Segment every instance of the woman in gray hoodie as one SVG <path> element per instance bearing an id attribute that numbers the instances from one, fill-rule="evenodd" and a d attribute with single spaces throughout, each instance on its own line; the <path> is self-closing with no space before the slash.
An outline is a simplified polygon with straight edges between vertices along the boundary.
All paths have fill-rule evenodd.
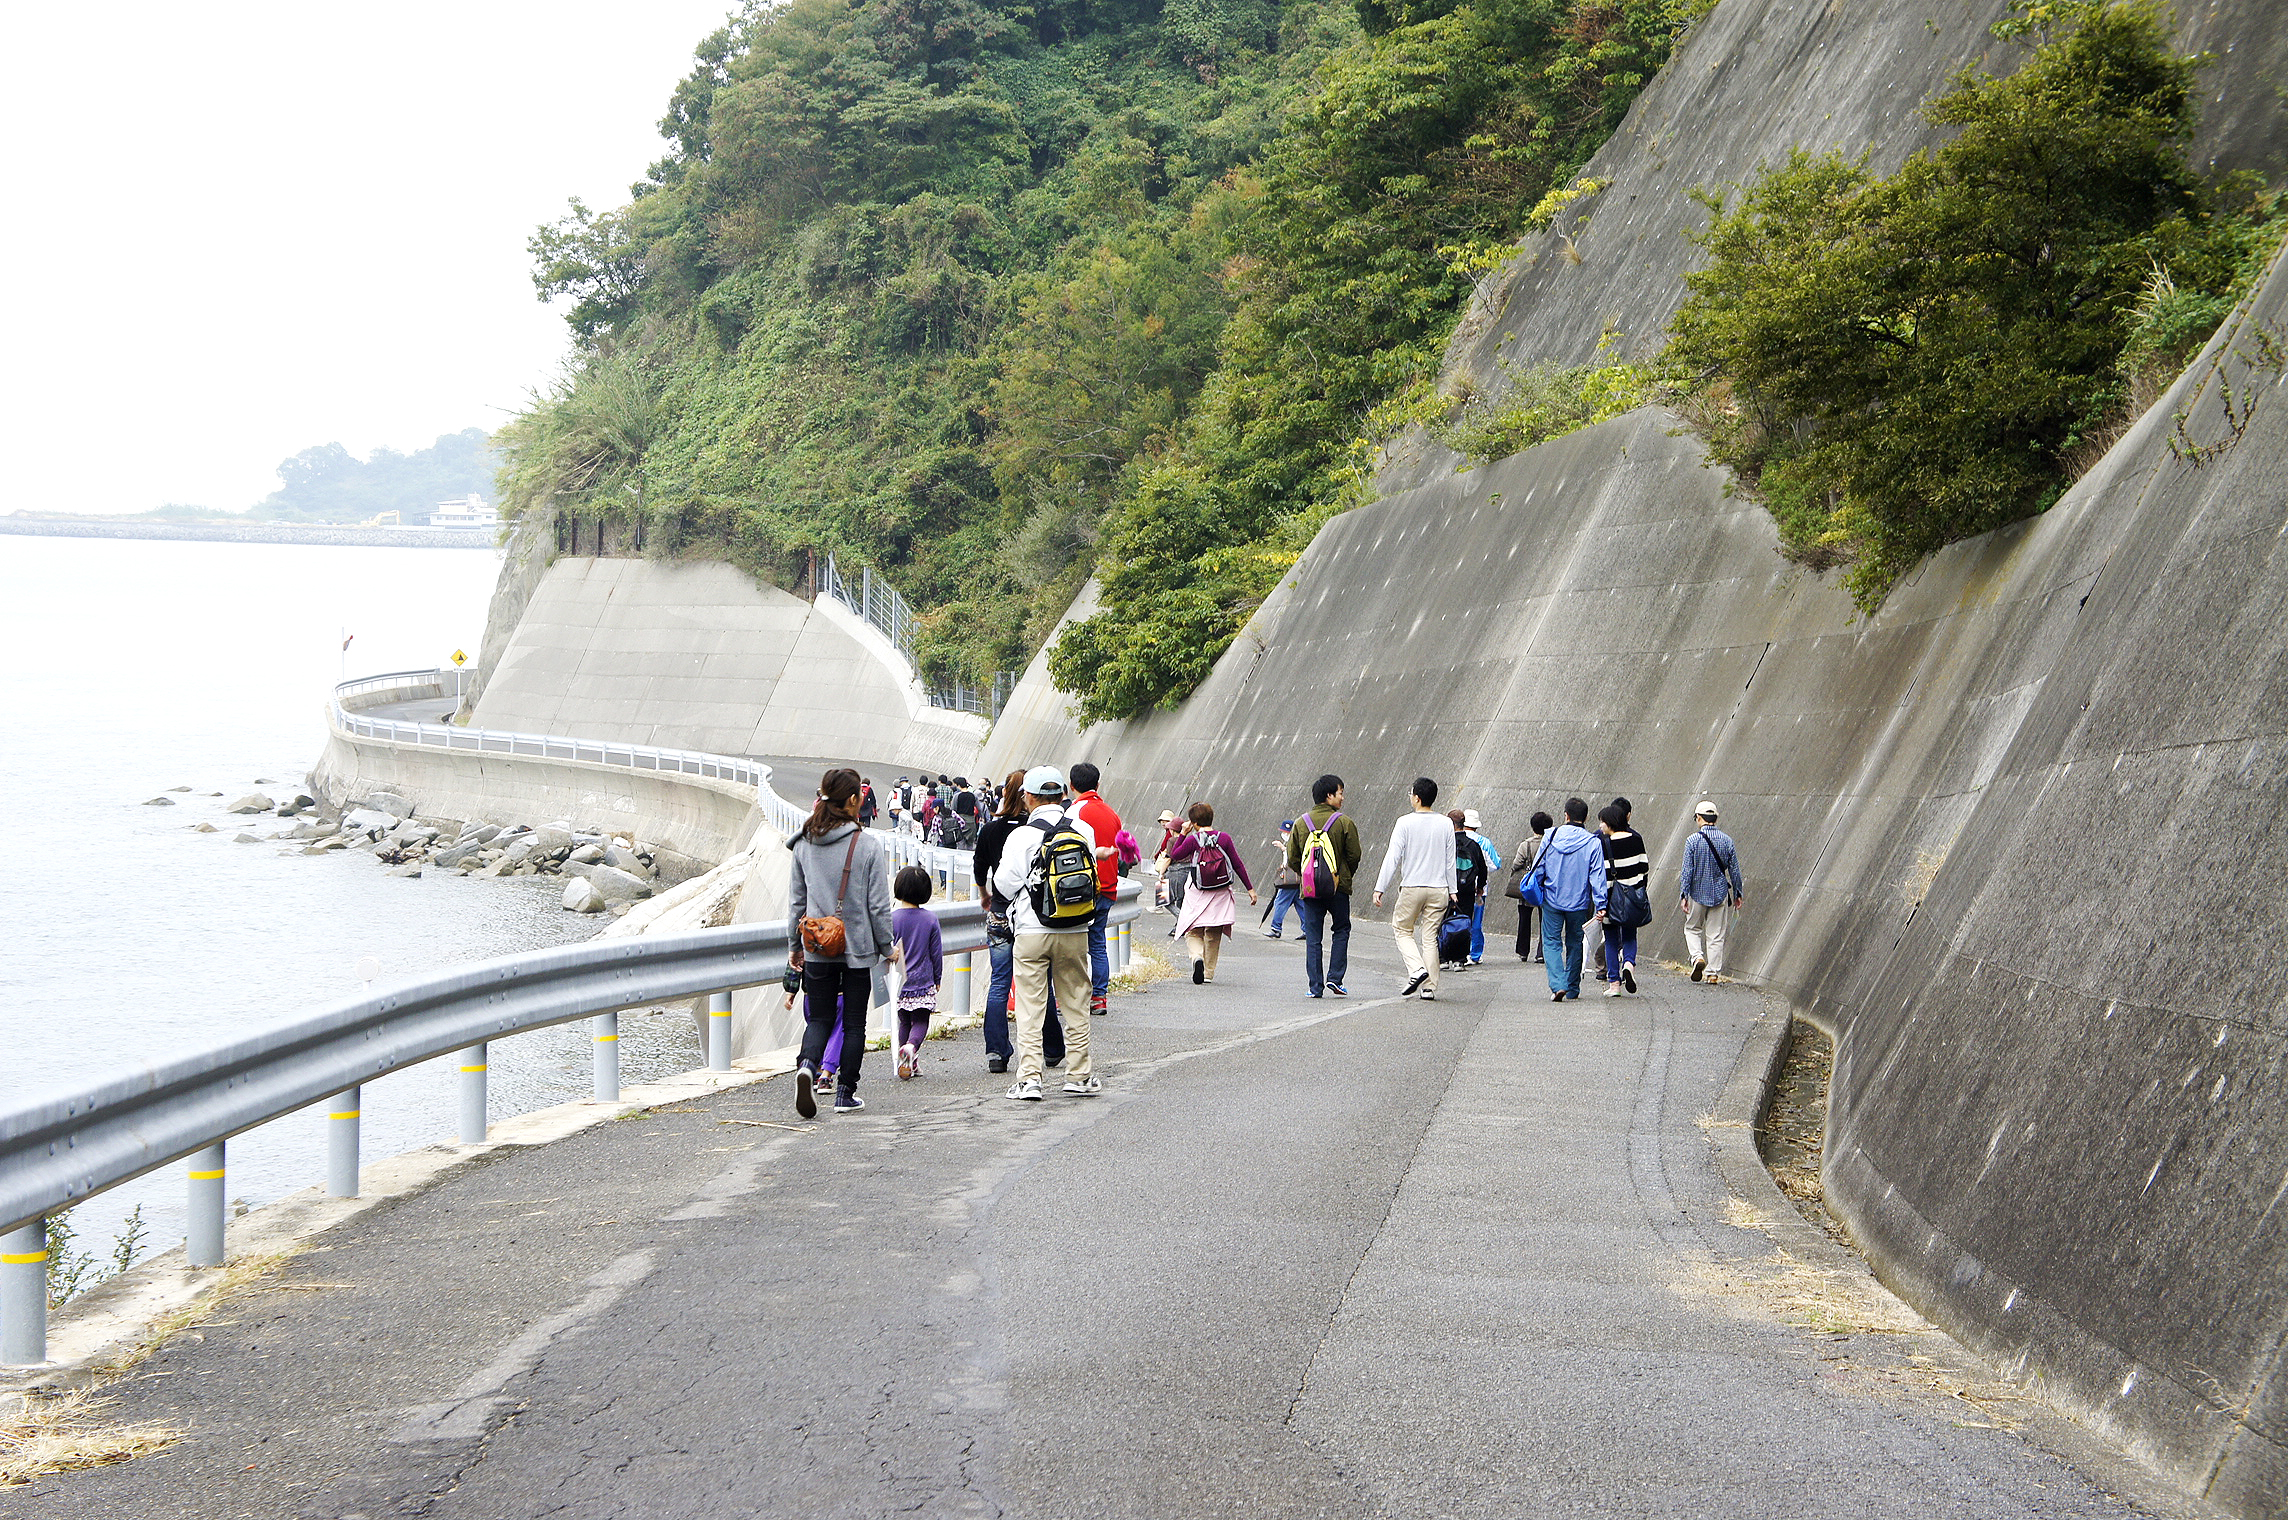
<path id="1" fill-rule="evenodd" d="M 815 1118 L 819 1064 L 836 1024 L 843 1033 L 834 1107 L 838 1113 L 853 1112 L 865 1106 L 856 1093 L 864 1051 L 873 970 L 881 961 L 898 959 L 892 925 L 891 881 L 884 848 L 858 827 L 862 785 L 855 769 L 833 769 L 824 775 L 811 817 L 790 841 L 789 925 L 801 963 L 806 1003 L 806 1024 L 796 1076 L 796 1110 L 803 1119 Z M 819 955 L 801 944 L 802 919 L 840 917 L 844 930 L 844 952 L 836 956 Z"/>

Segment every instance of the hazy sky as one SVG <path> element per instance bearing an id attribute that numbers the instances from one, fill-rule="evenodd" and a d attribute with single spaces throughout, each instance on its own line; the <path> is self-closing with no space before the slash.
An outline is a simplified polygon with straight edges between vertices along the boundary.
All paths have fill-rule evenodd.
<path id="1" fill-rule="evenodd" d="M 556 369 L 569 330 L 531 290 L 525 240 L 573 195 L 609 207 L 665 148 L 654 127 L 699 41 L 725 19 L 733 0 L 465 0 L 451 5 L 412 0 L 392 6 L 135 4 L 22 6 L 0 53 L 0 146 L 12 208 L 0 258 L 13 299 L 4 366 L 10 455 L 0 510 L 140 511 L 170 502 L 240 509 L 272 491 L 277 461 L 320 442 L 410 449 L 467 426 L 495 427 Z"/>

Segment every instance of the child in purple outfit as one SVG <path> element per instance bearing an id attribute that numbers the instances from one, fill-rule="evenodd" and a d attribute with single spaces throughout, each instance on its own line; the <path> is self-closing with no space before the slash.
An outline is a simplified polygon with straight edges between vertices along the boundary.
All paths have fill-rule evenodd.
<path id="1" fill-rule="evenodd" d="M 920 1053 L 936 1004 L 943 963 L 942 933 L 937 917 L 925 907 L 934 890 L 931 874 L 920 866 L 906 866 L 895 877 L 894 894 L 901 905 L 892 914 L 893 937 L 902 951 L 903 976 L 898 997 L 898 1076 L 903 1081 L 920 1076 Z"/>

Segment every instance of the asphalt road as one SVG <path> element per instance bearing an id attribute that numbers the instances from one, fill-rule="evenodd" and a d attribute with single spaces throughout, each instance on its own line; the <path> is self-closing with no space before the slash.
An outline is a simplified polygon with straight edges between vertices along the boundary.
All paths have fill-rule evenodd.
<path id="1" fill-rule="evenodd" d="M 0 1492 L 0 1516 L 60 1517 L 963 1517 L 1964 1517 L 2138 1514 L 1917 1356 L 1930 1342 L 1805 1304 L 1766 1234 L 1738 1226 L 1704 1126 L 1761 1005 L 1755 992 L 1652 976 L 1643 997 L 1556 1005 L 1514 960 L 1448 979 L 1441 1002 L 1395 1001 L 1388 931 L 1361 924 L 1349 1002 L 1304 1000 L 1296 948 L 1243 937 L 1212 987 L 1165 981 L 1094 1021 L 1104 1095 L 1007 1103 L 974 1035 L 932 1045 L 930 1076 L 906 1085 L 869 1060 L 864 1114 L 800 1125 L 781 1079 L 477 1163 L 440 1187 L 346 1226 L 114 1386 L 116 1418 L 173 1420 L 190 1433 L 165 1455 Z"/>

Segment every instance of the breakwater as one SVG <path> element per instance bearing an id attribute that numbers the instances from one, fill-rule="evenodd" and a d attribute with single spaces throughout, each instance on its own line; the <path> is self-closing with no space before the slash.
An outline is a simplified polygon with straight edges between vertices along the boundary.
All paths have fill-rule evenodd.
<path id="1" fill-rule="evenodd" d="M 371 547 L 495 549 L 495 535 L 488 531 L 420 528 L 368 528 L 339 525 L 264 523 L 222 523 L 108 522 L 80 519 L 0 516 L 0 534 L 25 536 Z"/>

